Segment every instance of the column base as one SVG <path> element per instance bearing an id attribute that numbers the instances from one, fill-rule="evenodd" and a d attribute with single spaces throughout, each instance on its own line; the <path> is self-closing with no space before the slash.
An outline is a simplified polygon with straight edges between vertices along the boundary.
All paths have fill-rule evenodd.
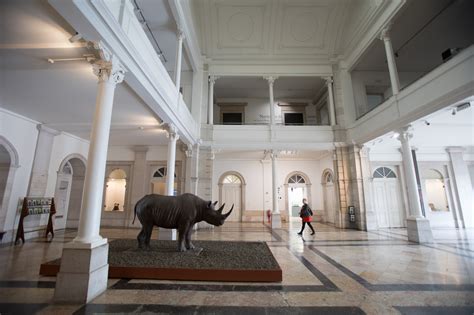
<path id="1" fill-rule="evenodd" d="M 271 224 L 272 229 L 281 228 L 282 226 L 281 217 L 280 213 L 272 213 Z"/>
<path id="2" fill-rule="evenodd" d="M 161 226 L 158 230 L 158 240 L 177 240 L 177 233 L 176 229 L 169 229 L 161 228 Z"/>
<path id="3" fill-rule="evenodd" d="M 407 228 L 408 240 L 412 242 L 421 243 L 429 243 L 433 242 L 433 237 L 431 229 L 429 220 L 425 218 L 421 217 L 408 217 L 407 220 Z"/>
<path id="4" fill-rule="evenodd" d="M 81 304 L 88 303 L 107 289 L 108 271 L 109 267 L 108 262 L 108 251 L 109 245 L 107 243 L 97 247 L 91 248 L 74 248 L 71 246 L 63 249 L 60 270 L 57 276 L 54 298 L 54 302 L 65 303 L 76 303 Z"/>

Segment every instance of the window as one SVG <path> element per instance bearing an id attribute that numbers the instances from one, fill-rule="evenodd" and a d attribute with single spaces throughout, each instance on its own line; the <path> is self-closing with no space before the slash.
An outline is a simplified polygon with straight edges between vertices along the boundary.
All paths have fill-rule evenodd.
<path id="1" fill-rule="evenodd" d="M 223 183 L 224 184 L 241 184 L 241 181 L 239 177 L 235 175 L 228 175 L 224 178 Z"/>
<path id="2" fill-rule="evenodd" d="M 154 178 L 162 178 L 166 176 L 166 169 L 167 168 L 163 167 L 161 168 L 160 168 L 154 172 L 153 177 Z"/>
<path id="3" fill-rule="evenodd" d="M 328 183 L 333 183 L 333 177 L 332 173 L 328 172 L 327 172 L 325 176 L 325 182 Z"/>
<path id="4" fill-rule="evenodd" d="M 245 124 L 245 109 L 246 103 L 218 103 L 220 110 L 220 120 L 221 124 L 226 125 L 241 125 Z"/>
<path id="5" fill-rule="evenodd" d="M 284 113 L 284 124 L 287 125 L 303 125 L 304 123 L 304 117 L 303 113 Z"/>
<path id="6" fill-rule="evenodd" d="M 292 176 L 288 179 L 288 183 L 291 184 L 304 184 L 305 182 L 304 178 L 302 176 L 298 175 L 294 175 Z"/>
<path id="7" fill-rule="evenodd" d="M 222 113 L 222 124 L 225 125 L 241 125 L 243 121 L 242 118 L 242 113 Z"/>
<path id="8" fill-rule="evenodd" d="M 394 178 L 398 177 L 396 175 L 390 168 L 386 167 L 380 167 L 376 169 L 373 174 L 373 178 Z"/>

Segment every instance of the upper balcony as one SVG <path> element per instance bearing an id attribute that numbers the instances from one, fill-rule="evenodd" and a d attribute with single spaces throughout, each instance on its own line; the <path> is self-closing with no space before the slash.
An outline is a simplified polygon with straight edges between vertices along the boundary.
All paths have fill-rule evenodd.
<path id="1" fill-rule="evenodd" d="M 125 81 L 144 102 L 158 120 L 173 124 L 177 127 L 182 140 L 188 143 L 195 143 L 199 137 L 199 124 L 190 112 L 193 91 L 194 73 L 194 65 L 184 46 L 181 58 L 177 58 L 176 49 L 180 42 L 172 9 L 167 1 L 156 1 L 144 2 L 145 7 L 137 7 L 141 2 L 119 0 L 75 1 L 49 0 L 50 4 L 65 18 L 84 39 L 91 41 L 100 41 L 119 61 L 126 69 Z"/>
<path id="2" fill-rule="evenodd" d="M 204 141 L 208 141 L 215 147 L 226 147 L 265 148 L 281 146 L 295 148 L 302 148 L 310 146 L 320 149 L 328 147 L 333 140 L 333 133 L 331 125 L 330 104 L 328 94 L 329 90 L 325 80 L 319 77 L 250 77 L 244 76 L 236 77 L 229 76 L 217 78 L 211 77 L 211 81 L 209 104 L 213 107 L 209 113 L 208 121 L 212 127 L 207 125 L 202 130 L 202 137 Z"/>

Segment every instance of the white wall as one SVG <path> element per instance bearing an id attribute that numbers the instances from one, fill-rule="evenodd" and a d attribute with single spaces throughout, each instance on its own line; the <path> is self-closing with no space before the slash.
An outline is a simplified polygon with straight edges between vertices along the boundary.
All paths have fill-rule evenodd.
<path id="1" fill-rule="evenodd" d="M 17 220 L 15 221 L 17 214 L 17 208 L 19 200 L 25 196 L 27 192 L 34 157 L 38 131 L 36 127 L 37 122 L 11 112 L 0 108 L 0 135 L 4 137 L 11 143 L 18 154 L 19 162 L 19 168 L 16 170 L 6 216 L 5 224 L 3 228 L 4 231 L 11 231 L 17 228 Z M 5 235 L 4 237 L 12 238 L 12 235 Z"/>
<path id="2" fill-rule="evenodd" d="M 18 153 L 20 166 L 16 171 L 5 224 L 4 231 L 11 231 L 17 228 L 19 218 L 17 210 L 18 201 L 26 195 L 27 193 L 36 146 L 38 131 L 36 127 L 39 123 L 26 117 L 17 114 L 0 108 L 0 135 L 6 138 L 14 147 Z M 68 156 L 73 154 L 80 155 L 86 158 L 89 145 L 88 141 L 82 139 L 69 134 L 62 133 L 54 138 L 50 162 L 46 192 L 45 196 L 50 197 L 54 196 L 57 178 L 57 172 L 63 160 Z M 40 221 L 40 226 L 46 224 L 48 219 L 48 215 L 42 215 Z M 34 216 L 25 217 L 25 226 L 31 220 Z M 59 229 L 64 228 L 64 225 L 55 226 L 55 229 Z"/>

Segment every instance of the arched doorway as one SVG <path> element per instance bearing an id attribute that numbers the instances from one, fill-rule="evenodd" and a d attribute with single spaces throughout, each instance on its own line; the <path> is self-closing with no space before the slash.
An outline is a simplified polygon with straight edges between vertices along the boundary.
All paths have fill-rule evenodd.
<path id="1" fill-rule="evenodd" d="M 334 181 L 334 176 L 332 170 L 328 169 L 324 169 L 322 177 L 323 195 L 324 200 L 325 222 L 332 224 L 335 224 L 336 220 L 336 199 Z"/>
<path id="2" fill-rule="evenodd" d="M 227 219 L 226 221 L 233 222 L 242 222 L 242 216 L 245 210 L 245 182 L 243 176 L 237 172 L 225 172 L 220 178 L 218 183 L 219 187 L 219 200 L 221 204 L 225 203 L 229 206 L 233 204 L 234 205 L 234 209 L 231 215 Z"/>
<path id="3" fill-rule="evenodd" d="M 120 168 L 116 168 L 108 175 L 106 185 L 104 211 L 124 211 L 125 199 L 126 199 L 127 175 L 125 171 Z"/>
<path id="4" fill-rule="evenodd" d="M 424 168 L 421 170 L 422 184 L 422 189 L 424 200 L 426 217 L 430 220 L 430 225 L 433 227 L 455 227 L 455 220 L 453 212 L 450 207 L 446 188 L 447 186 L 447 180 L 439 170 L 430 168 Z"/>
<path id="5" fill-rule="evenodd" d="M 373 188 L 374 204 L 377 215 L 378 226 L 382 228 L 403 227 L 405 222 L 404 210 L 402 208 L 400 185 L 397 174 L 396 174 L 394 169 L 385 166 L 379 167 L 373 172 Z"/>
<path id="6" fill-rule="evenodd" d="M 15 173 L 19 166 L 19 160 L 18 153 L 10 142 L 4 137 L 0 136 L 0 232 L 14 228 L 12 227 L 5 227 L 5 221 L 8 213 L 13 184 Z"/>
<path id="7" fill-rule="evenodd" d="M 65 158 L 61 164 L 58 173 L 55 192 L 56 213 L 55 218 L 55 224 L 57 228 L 77 228 L 79 221 L 84 183 L 86 166 L 86 162 L 85 158 L 78 154 L 74 154 Z"/>
<path id="8" fill-rule="evenodd" d="M 285 183 L 286 205 L 289 219 L 294 218 L 299 218 L 299 212 L 302 205 L 302 199 L 306 198 L 310 207 L 313 207 L 311 203 L 311 184 L 307 175 L 301 172 L 292 172 L 286 177 Z"/>

